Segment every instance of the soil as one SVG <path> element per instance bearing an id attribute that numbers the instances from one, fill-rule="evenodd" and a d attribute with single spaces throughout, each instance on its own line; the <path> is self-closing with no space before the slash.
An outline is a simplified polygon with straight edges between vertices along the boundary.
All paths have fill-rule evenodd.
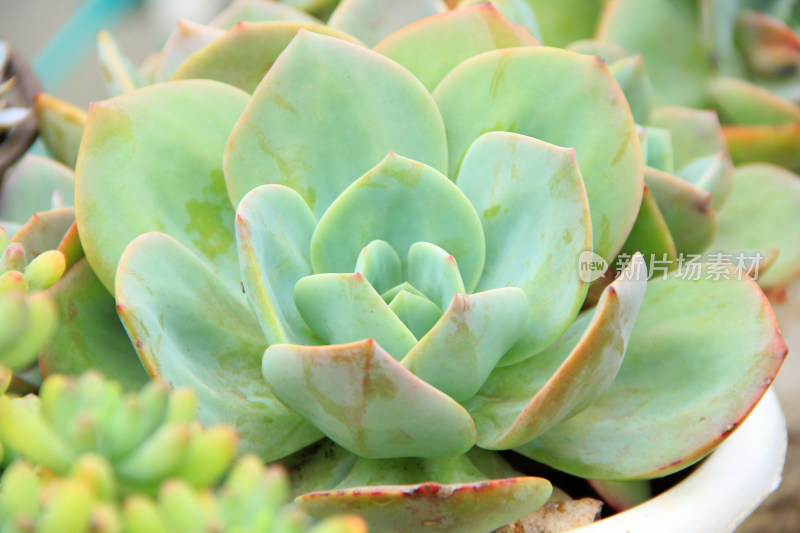
<path id="1" fill-rule="evenodd" d="M 756 512 L 752 515 L 737 529 L 735 533 L 800 533 L 800 432 L 790 433 L 786 461 L 781 486 L 766 500 Z"/>

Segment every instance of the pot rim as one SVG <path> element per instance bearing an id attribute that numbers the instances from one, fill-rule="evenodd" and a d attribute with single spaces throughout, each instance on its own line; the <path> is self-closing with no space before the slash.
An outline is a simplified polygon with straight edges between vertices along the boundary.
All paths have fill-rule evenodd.
<path id="1" fill-rule="evenodd" d="M 770 388 L 741 426 L 727 439 L 688 477 L 667 491 L 629 510 L 572 531 L 576 533 L 665 533 L 686 532 L 711 533 L 732 531 L 764 501 L 780 484 L 787 446 L 786 422 L 775 392 Z"/>

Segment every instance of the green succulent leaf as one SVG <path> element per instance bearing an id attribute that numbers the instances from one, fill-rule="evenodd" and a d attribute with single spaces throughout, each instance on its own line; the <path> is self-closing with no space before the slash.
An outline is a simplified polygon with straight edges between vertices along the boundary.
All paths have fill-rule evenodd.
<path id="1" fill-rule="evenodd" d="M 308 207 L 296 191 L 280 185 L 264 185 L 253 190 L 242 199 L 237 210 L 236 221 L 236 233 L 239 251 L 239 261 L 244 290 L 268 343 L 281 343 L 318 344 L 318 339 L 305 323 L 299 314 L 294 302 L 294 288 L 298 280 L 312 273 L 309 255 L 311 237 L 316 226 L 316 220 Z"/>
<path id="2" fill-rule="evenodd" d="M 490 531 L 528 515 L 543 505 L 552 493 L 552 485 L 542 478 L 519 477 L 514 478 L 450 484 L 428 483 L 409 485 L 395 485 L 365 488 L 338 489 L 304 495 L 295 500 L 300 509 L 316 518 L 323 518 L 337 513 L 350 512 L 363 516 L 369 525 L 371 531 L 384 531 L 388 533 L 405 533 L 411 531 L 432 531 L 458 533 L 467 533 L 477 531 Z"/>
<path id="3" fill-rule="evenodd" d="M 646 73 L 644 61 L 641 55 L 636 55 L 616 61 L 608 66 L 610 70 L 621 87 L 630 106 L 633 117 L 637 124 L 647 124 L 653 99 L 653 87 Z"/>
<path id="4" fill-rule="evenodd" d="M 389 34 L 423 18 L 447 12 L 447 7 L 443 0 L 405 0 L 401 2 L 390 0 L 341 0 L 331 15 L 328 24 L 333 28 L 347 32 L 358 38 L 371 47 Z"/>
<path id="5" fill-rule="evenodd" d="M 416 242 L 408 249 L 408 280 L 412 286 L 418 289 L 441 309 L 446 309 L 456 294 L 466 294 L 466 290 L 455 258 L 446 251 L 436 245 L 426 242 Z"/>
<path id="6" fill-rule="evenodd" d="M 45 93 L 38 93 L 34 101 L 34 111 L 40 138 L 51 155 L 57 160 L 71 168 L 75 167 L 80 143 L 86 121 L 86 113 L 82 110 Z"/>
<path id="7" fill-rule="evenodd" d="M 491 3 L 482 3 L 478 6 L 459 9 L 427 18 L 401 29 L 385 38 L 375 46 L 374 50 L 404 66 L 416 76 L 429 91 L 433 91 L 442 79 L 454 68 L 464 61 L 478 54 L 492 50 L 522 46 L 534 46 L 539 43 L 523 29 L 509 21 Z"/>
<path id="8" fill-rule="evenodd" d="M 672 143 L 672 134 L 668 129 L 653 127 L 645 127 L 644 140 L 642 146 L 643 151 L 646 153 L 646 165 L 667 173 L 674 173 L 674 153 Z"/>
<path id="9" fill-rule="evenodd" d="M 142 85 L 139 76 L 130 59 L 124 54 L 119 45 L 109 32 L 103 30 L 97 34 L 97 52 L 108 94 L 113 97 L 135 90 Z"/>
<path id="10" fill-rule="evenodd" d="M 410 73 L 390 60 L 374 52 L 341 40 L 302 30 L 293 40 L 259 86 L 232 134 L 225 155 L 225 174 L 231 198 L 235 204 L 254 187 L 267 183 L 277 183 L 291 187 L 301 194 L 316 216 L 320 217 L 328 207 L 353 181 L 378 163 L 392 150 L 443 171 L 447 170 L 447 153 L 444 127 L 435 104 L 427 91 Z"/>
<path id="11" fill-rule="evenodd" d="M 740 424 L 766 390 L 787 353 L 768 302 L 756 284 L 748 279 L 739 280 L 731 270 L 729 277 L 711 278 L 705 273 L 698 279 L 674 277 L 650 281 L 622 366 L 612 386 L 584 410 L 519 449 L 522 453 L 568 473 L 592 479 L 624 480 L 660 477 L 682 469 L 706 455 Z"/>
<path id="12" fill-rule="evenodd" d="M 148 233 L 134 240 L 127 249 L 121 261 L 116 280 L 118 312 L 142 362 L 150 375 L 175 387 L 192 386 L 199 392 L 199 420 L 204 423 L 232 423 L 239 432 L 245 451 L 257 450 L 264 457 L 275 459 L 297 450 L 319 438 L 319 433 L 297 415 L 290 411 L 271 394 L 261 378 L 260 358 L 266 343 L 237 283 L 222 279 L 203 261 L 173 238 L 159 233 Z"/>
<path id="13" fill-rule="evenodd" d="M 361 457 L 371 458 L 414 457 L 446 457 L 465 452 L 475 444 L 475 428 L 467 412 L 451 398 L 414 376 L 371 339 L 349 344 L 320 346 L 271 345 L 265 353 L 263 360 L 263 375 L 281 401 L 311 421 L 336 443 Z"/>
<path id="14" fill-rule="evenodd" d="M 724 205 L 731 193 L 733 186 L 734 166 L 725 150 L 720 152 L 696 159 L 679 170 L 676 175 L 701 189 L 711 193 L 711 207 L 718 212 Z"/>
<path id="15" fill-rule="evenodd" d="M 64 206 L 71 206 L 73 202 L 74 176 L 72 170 L 60 163 L 45 157 L 27 153 L 20 161 L 7 175 L 0 190 L 0 220 L 7 220 L 23 224 L 35 213 L 52 209 L 54 195 L 58 196 Z"/>
<path id="16" fill-rule="evenodd" d="M 360 42 L 348 34 L 318 23 L 281 21 L 277 22 L 245 22 L 237 24 L 227 32 L 190 56 L 175 71 L 171 79 L 213 79 L 239 88 L 252 94 L 278 57 L 301 29 L 320 34 L 332 36 L 359 45 Z"/>
<path id="17" fill-rule="evenodd" d="M 473 6 L 482 5 L 487 5 L 495 9 L 500 14 L 509 21 L 525 30 L 532 37 L 537 41 L 541 41 L 541 31 L 536 16 L 530 3 L 526 0 L 462 0 L 455 6 L 455 10 L 466 9 Z M 454 3 L 458 0 L 450 0 Z"/>
<path id="18" fill-rule="evenodd" d="M 541 29 L 543 42 L 549 46 L 565 46 L 569 43 L 582 39 L 586 39 L 594 35 L 598 19 L 607 0 L 562 0 L 555 2 L 548 0 L 526 0 L 532 7 Z"/>
<path id="19" fill-rule="evenodd" d="M 670 131 L 674 158 L 674 169 L 680 169 L 701 157 L 721 152 L 726 150 L 726 144 L 717 114 L 713 111 L 707 111 L 675 106 L 653 108 L 648 125 Z"/>
<path id="20" fill-rule="evenodd" d="M 671 262 L 677 260 L 677 249 L 669 228 L 649 188 L 645 185 L 642 204 L 636 221 L 626 242 L 622 247 L 621 254 L 627 254 L 630 258 L 635 252 L 640 252 L 646 260 L 653 258 L 658 261 L 666 260 Z"/>
<path id="21" fill-rule="evenodd" d="M 800 121 L 800 107 L 795 103 L 785 99 L 768 90 L 748 81 L 736 78 L 721 77 L 710 82 L 710 89 L 716 105 L 726 123 L 745 125 L 760 125 L 777 126 L 789 123 Z"/>
<path id="22" fill-rule="evenodd" d="M 713 240 L 718 228 L 717 216 L 711 207 L 711 194 L 675 176 L 647 167 L 645 171 L 645 182 L 657 204 L 669 229 L 678 252 L 686 254 L 699 254 L 706 250 Z"/>
<path id="23" fill-rule="evenodd" d="M 160 231 L 173 236 L 228 280 L 239 280 L 234 237 L 234 212 L 226 193 L 221 159 L 229 134 L 247 101 L 247 94 L 237 89 L 210 80 L 187 80 L 156 85 L 95 104 L 90 109 L 76 173 L 77 222 L 86 256 L 98 277 L 109 291 L 113 292 L 115 274 L 121 253 L 132 239 L 149 231 Z"/>
<path id="24" fill-rule="evenodd" d="M 29 259 L 48 251 L 57 249 L 75 220 L 75 210 L 71 207 L 55 209 L 34 214 L 12 237 L 11 242 L 20 244 L 24 247 Z"/>
<path id="25" fill-rule="evenodd" d="M 629 57 L 627 50 L 622 46 L 594 39 L 581 39 L 568 44 L 565 48 L 569 50 L 583 54 L 599 56 L 610 64 L 623 59 Z"/>
<path id="26" fill-rule="evenodd" d="M 637 254 L 619 278 L 607 287 L 594 310 L 581 316 L 561 339 L 541 353 L 520 364 L 495 370 L 476 397 L 465 404 L 476 424 L 479 445 L 484 448 L 506 449 L 527 443 L 588 406 L 612 384 L 622 363 L 647 285 L 646 267 L 643 257 Z"/>
<path id="27" fill-rule="evenodd" d="M 577 313 L 586 294 L 587 286 L 579 279 L 578 270 L 580 254 L 592 248 L 592 227 L 586 192 L 573 149 L 561 148 L 518 134 L 492 131 L 479 137 L 466 152 L 456 183 L 468 198 L 481 218 L 486 241 L 486 264 L 477 290 L 482 291 L 497 287 L 514 286 L 524 290 L 528 303 L 526 331 L 500 364 L 507 365 L 533 355 L 552 342 L 564 332 Z"/>
<path id="28" fill-rule="evenodd" d="M 762 274 L 758 274 L 758 282 L 763 287 L 781 287 L 800 273 L 800 246 L 796 237 L 796 228 L 800 227 L 800 180 L 798 176 L 779 167 L 764 163 L 744 165 L 737 169 L 732 195 L 719 217 L 719 232 L 712 246 L 714 250 L 729 252 L 756 251 L 765 254 L 771 249 L 778 249 L 779 253 L 773 264 Z"/>
<path id="29" fill-rule="evenodd" d="M 305 12 L 287 3 L 261 0 L 233 0 L 228 7 L 221 12 L 211 21 L 211 25 L 219 28 L 230 29 L 240 22 L 294 21 L 308 23 L 320 23 L 317 19 Z"/>
<path id="30" fill-rule="evenodd" d="M 626 47 L 629 53 L 643 55 L 651 79 L 656 90 L 655 98 L 657 105 L 683 105 L 695 107 L 706 106 L 709 98 L 707 85 L 709 78 L 713 74 L 707 40 L 700 27 L 699 5 L 692 1 L 650 0 L 618 0 L 608 4 L 600 21 L 597 33 L 598 39 Z M 665 45 L 664 28 L 669 28 L 669 44 Z"/>
<path id="31" fill-rule="evenodd" d="M 193 22 L 180 18 L 176 23 L 175 27 L 164 44 L 160 53 L 157 57 L 157 64 L 154 69 L 153 81 L 167 81 L 184 62 L 197 51 L 203 48 L 225 33 L 222 29 Z"/>
<path id="32" fill-rule="evenodd" d="M 436 245 L 455 257 L 467 293 L 474 289 L 482 273 L 484 262 L 484 239 L 480 221 L 468 199 L 449 179 L 425 164 L 391 153 L 372 169 L 352 183 L 330 207 L 320 220 L 311 242 L 311 261 L 315 273 L 352 271 L 364 244 L 379 239 L 389 242 L 404 263 L 404 271 L 409 271 L 405 261 L 413 244 L 422 241 Z"/>
<path id="33" fill-rule="evenodd" d="M 433 92 L 447 127 L 452 177 L 457 174 L 467 151 L 474 140 L 487 131 L 510 131 L 536 138 L 558 146 L 574 148 L 589 199 L 595 252 L 607 259 L 616 254 L 632 226 L 641 201 L 642 181 L 642 157 L 635 125 L 621 90 L 602 60 L 568 51 L 541 47 L 526 47 L 487 52 L 466 61 L 454 69 Z"/>
<path id="34" fill-rule="evenodd" d="M 416 343 L 417 339 L 360 272 L 354 274 L 320 274 L 306 277 L 299 280 L 295 287 L 294 294 L 297 310 L 311 329 L 327 344 L 343 344 L 373 338 L 398 360 L 402 359 Z"/>
<path id="35" fill-rule="evenodd" d="M 385 241 L 379 239 L 371 242 L 362 249 L 356 262 L 355 271 L 362 274 L 379 293 L 383 293 L 403 282 L 402 264 L 399 256 L 392 246 Z"/>
<path id="36" fill-rule="evenodd" d="M 62 279 L 46 292 L 56 306 L 58 324 L 52 338 L 41 351 L 39 359 L 43 377 L 54 373 L 72 375 L 80 374 L 92 368 L 118 381 L 128 390 L 138 390 L 148 378 L 116 313 L 114 300 L 99 281 L 86 260 L 82 259 L 69 270 Z"/>
<path id="37" fill-rule="evenodd" d="M 389 307 L 408 328 L 416 338 L 422 338 L 436 323 L 442 315 L 440 307 L 424 296 L 415 294 L 405 290 L 400 290 L 389 303 Z"/>
<path id="38" fill-rule="evenodd" d="M 411 350 L 400 363 L 417 376 L 458 401 L 465 401 L 474 395 L 481 387 L 498 362 L 523 333 L 526 322 L 528 302 L 524 292 L 516 287 L 505 287 L 467 295 L 459 294 L 454 297 L 441 318 Z"/>

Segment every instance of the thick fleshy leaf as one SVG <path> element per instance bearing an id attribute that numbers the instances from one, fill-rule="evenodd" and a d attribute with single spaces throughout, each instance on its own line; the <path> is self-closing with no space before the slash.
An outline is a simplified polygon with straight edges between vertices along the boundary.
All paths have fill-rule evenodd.
<path id="1" fill-rule="evenodd" d="M 158 81 L 165 81 L 171 78 L 174 72 L 192 55 L 222 35 L 224 31 L 218 28 L 180 19 L 176 22 L 175 28 L 167 39 L 161 51 L 156 74 Z"/>
<path id="2" fill-rule="evenodd" d="M 426 17 L 446 12 L 448 8 L 442 0 L 406 0 L 399 2 L 392 0 L 341 0 L 338 6 L 331 15 L 328 24 L 332 27 L 346 32 L 360 39 L 369 46 L 373 46 L 388 35 L 410 24 Z"/>
<path id="3" fill-rule="evenodd" d="M 12 237 L 11 242 L 18 243 L 24 247 L 29 260 L 47 251 L 56 249 L 75 220 L 74 208 L 69 207 L 56 209 L 34 214 Z"/>
<path id="4" fill-rule="evenodd" d="M 800 171 L 800 124 L 792 123 L 782 126 L 725 126 L 723 130 L 733 161 L 736 165 L 754 162 L 767 162 L 788 168 L 796 172 Z"/>
<path id="5" fill-rule="evenodd" d="M 380 239 L 392 245 L 408 270 L 406 260 L 412 243 L 423 241 L 437 245 L 455 258 L 467 292 L 472 292 L 480 278 L 484 263 L 484 239 L 480 221 L 469 201 L 453 183 L 431 167 L 392 153 L 371 170 L 355 181 L 330 207 L 321 219 L 312 239 L 311 248 L 311 261 L 315 273 L 352 271 L 362 247 L 373 240 Z"/>
<path id="6" fill-rule="evenodd" d="M 620 252 L 629 256 L 637 252 L 642 253 L 648 265 L 652 259 L 659 261 L 666 260 L 671 262 L 677 260 L 677 250 L 668 226 L 649 188 L 645 186 L 642 205 L 635 224 Z"/>
<path id="7" fill-rule="evenodd" d="M 720 112 L 726 123 L 745 125 L 765 125 L 776 126 L 792 122 L 800 121 L 800 108 L 794 103 L 784 99 L 765 89 L 745 80 L 734 78 L 717 78 L 710 83 L 711 93 Z"/>
<path id="8" fill-rule="evenodd" d="M 530 3 L 526 0 L 462 0 L 458 3 L 457 0 L 449 0 L 452 4 L 457 2 L 456 9 L 463 9 L 483 4 L 487 4 L 496 9 L 505 18 L 515 25 L 519 26 L 538 42 L 541 40 L 541 31 L 536 16 Z"/>
<path id="9" fill-rule="evenodd" d="M 717 230 L 718 224 L 716 215 L 710 206 L 711 194 L 692 185 L 681 179 L 666 173 L 647 167 L 645 171 L 645 182 L 653 196 L 667 224 L 678 252 L 685 254 L 698 254 L 706 250 L 713 240 Z"/>
<path id="10" fill-rule="evenodd" d="M 528 515 L 543 505 L 552 491 L 550 483 L 541 478 L 515 478 L 456 484 L 425 483 L 414 485 L 398 485 L 335 490 L 308 494 L 295 499 L 298 506 L 313 517 L 320 518 L 343 513 L 355 513 L 364 517 L 370 525 L 370 531 L 381 531 L 389 533 L 406 533 L 410 531 L 423 531 L 457 533 L 468 533 L 478 531 L 490 531 Z"/>
<path id="11" fill-rule="evenodd" d="M 608 505 L 617 512 L 621 512 L 636 506 L 648 500 L 652 497 L 652 490 L 650 482 L 646 480 L 624 481 L 616 481 L 588 480 L 589 484 Z"/>
<path id="12" fill-rule="evenodd" d="M 478 431 L 478 444 L 483 448 L 506 449 L 527 443 L 588 406 L 612 384 L 620 368 L 644 296 L 647 283 L 647 272 L 642 256 L 636 255 L 627 269 L 604 292 L 594 310 L 581 316 L 561 339 L 538 355 L 522 363 L 495 371 L 475 398 L 466 404 Z"/>
<path id="13" fill-rule="evenodd" d="M 97 34 L 97 52 L 108 94 L 113 97 L 135 90 L 141 86 L 141 81 L 136 70 L 130 60 L 122 51 L 119 45 L 109 32 L 103 30 Z"/>
<path id="14" fill-rule="evenodd" d="M 619 87 L 603 61 L 596 57 L 543 47 L 527 47 L 488 52 L 466 61 L 452 71 L 433 92 L 447 127 L 452 177 L 456 175 L 466 152 L 475 139 L 487 131 L 510 131 L 540 139 L 558 146 L 574 148 L 589 199 L 595 252 L 607 259 L 616 254 L 632 226 L 641 201 L 642 181 L 642 157 L 636 129 L 629 108 Z"/>
<path id="15" fill-rule="evenodd" d="M 270 0 L 234 0 L 226 9 L 221 12 L 211 21 L 210 25 L 230 30 L 236 23 L 243 22 L 294 21 L 310 23 L 319 23 L 319 21 L 310 15 L 290 5 Z"/>
<path id="16" fill-rule="evenodd" d="M 478 6 L 460 9 L 427 18 L 403 28 L 387 37 L 375 46 L 375 50 L 406 67 L 423 83 L 428 90 L 432 91 L 451 70 L 464 61 L 478 54 L 492 50 L 522 46 L 534 46 L 538 44 L 524 29 L 515 25 L 497 11 L 495 7 L 489 3 L 483 3 Z"/>
<path id="17" fill-rule="evenodd" d="M 583 54 L 594 55 L 600 56 L 608 63 L 613 63 L 630 56 L 627 51 L 623 46 L 593 39 L 582 39 L 571 43 L 564 48 Z"/>
<path id="18" fill-rule="evenodd" d="M 265 77 L 231 135 L 225 158 L 225 174 L 231 199 L 236 203 L 253 188 L 264 183 L 285 184 L 300 193 L 318 218 L 353 181 L 373 167 L 392 150 L 443 171 L 447 169 L 447 154 L 444 127 L 435 104 L 426 89 L 406 70 L 379 54 L 335 38 L 301 30 Z"/>
<path id="19" fill-rule="evenodd" d="M 547 45 L 561 47 L 578 40 L 594 36 L 598 18 L 607 0 L 560 0 L 556 2 L 549 0 L 526 0 L 532 7 L 541 29 L 543 42 Z"/>
<path id="20" fill-rule="evenodd" d="M 521 288 L 527 296 L 529 309 L 525 332 L 501 364 L 510 364 L 532 355 L 551 343 L 564 332 L 577 313 L 585 296 L 587 287 L 578 275 L 579 258 L 582 252 L 592 249 L 592 231 L 589 204 L 573 149 L 560 148 L 526 136 L 511 133 L 495 132 L 483 135 L 474 142 L 465 155 L 456 183 L 470 200 L 481 219 L 486 241 L 486 264 L 477 290 L 482 291 L 497 287 L 515 286 Z"/>
<path id="21" fill-rule="evenodd" d="M 642 54 L 655 90 L 656 102 L 660 105 L 683 105 L 702 108 L 708 101 L 707 81 L 713 72 L 706 39 L 700 27 L 700 18 L 693 2 L 664 0 L 617 0 L 608 4 L 598 28 L 597 35 L 600 40 L 622 45 L 632 54 Z M 665 41 L 664 28 L 669 28 L 669 40 Z"/>
<path id="22" fill-rule="evenodd" d="M 336 443 L 361 457 L 374 458 L 413 457 L 446 457 L 465 452 L 474 445 L 475 428 L 467 412 L 451 398 L 417 378 L 397 362 L 371 338 L 357 343 L 321 346 L 273 345 L 268 348 L 263 357 L 263 375 L 281 401 L 310 421 Z"/>
<path id="23" fill-rule="evenodd" d="M 238 206 L 235 225 L 239 252 L 239 261 L 244 290 L 268 344 L 279 343 L 318 344 L 318 340 L 300 316 L 294 302 L 294 287 L 298 280 L 312 273 L 309 257 L 310 241 L 317 221 L 301 197 L 294 190 L 278 185 L 267 185 L 256 188 L 244 197 Z"/>
<path id="24" fill-rule="evenodd" d="M 46 292 L 56 305 L 58 324 L 53 337 L 40 353 L 39 360 L 43 376 L 54 374 L 78 375 L 90 369 L 96 370 L 119 382 L 128 390 L 139 390 L 148 378 L 117 315 L 114 300 L 95 276 L 84 258 L 67 272 L 63 278 Z"/>
<path id="25" fill-rule="evenodd" d="M 318 23 L 309 23 L 286 21 L 279 22 L 243 22 L 236 25 L 222 36 L 193 54 L 174 72 L 173 79 L 193 79 L 200 78 L 217 80 L 240 88 L 250 93 L 254 91 L 278 57 L 301 29 L 320 34 L 328 35 L 357 44 L 362 43 L 345 33 Z"/>
<path id="26" fill-rule="evenodd" d="M 173 238 L 160 233 L 147 233 L 134 240 L 124 253 L 116 280 L 117 310 L 143 364 L 151 377 L 162 380 L 172 387 L 191 386 L 198 392 L 199 420 L 205 424 L 233 424 L 241 439 L 242 451 L 258 452 L 265 460 L 274 460 L 299 449 L 318 439 L 321 435 L 299 416 L 288 409 L 272 395 L 262 378 L 260 360 L 266 343 L 237 283 L 222 279 L 204 262 Z"/>
<path id="27" fill-rule="evenodd" d="M 72 205 L 73 201 L 74 177 L 72 170 L 60 163 L 48 158 L 32 154 L 28 154 L 8 173 L 0 190 L 0 219 L 24 223 L 35 213 L 52 209 L 52 201 L 54 193 L 59 194 L 66 205 Z"/>
<path id="28" fill-rule="evenodd" d="M 390 244 L 382 240 L 374 240 L 362 249 L 356 262 L 355 271 L 361 273 L 379 293 L 383 293 L 403 282 L 402 265 L 400 258 Z"/>
<path id="29" fill-rule="evenodd" d="M 674 172 L 674 153 L 672 143 L 671 132 L 667 129 L 652 127 L 646 127 L 644 131 L 642 146 L 643 151 L 646 155 L 645 159 L 646 165 L 668 173 Z"/>
<path id="30" fill-rule="evenodd" d="M 413 348 L 400 363 L 417 376 L 458 401 L 465 401 L 474 395 L 481 387 L 500 359 L 522 334 L 526 325 L 528 302 L 524 292 L 516 287 L 505 287 L 469 295 L 457 294 L 440 319 L 433 327 Z"/>
<path id="31" fill-rule="evenodd" d="M 642 55 L 636 55 L 616 61 L 609 65 L 610 70 L 621 87 L 630 106 L 633 117 L 637 124 L 647 124 L 649 120 L 649 113 L 652 106 L 653 94 L 653 87 L 647 75 Z"/>
<path id="32" fill-rule="evenodd" d="M 222 156 L 229 133 L 247 101 L 246 92 L 209 80 L 190 80 L 156 85 L 93 105 L 90 110 L 76 171 L 76 188 L 77 221 L 87 258 L 101 281 L 112 292 L 118 260 L 130 240 L 147 231 L 160 231 L 173 236 L 228 279 L 239 279 L 234 234 L 234 212 L 226 193 L 222 169 Z"/>
<path id="33" fill-rule="evenodd" d="M 670 132 L 675 175 L 712 194 L 711 203 L 714 209 L 722 207 L 730 192 L 733 182 L 734 169 L 728 153 L 728 147 L 716 112 L 677 107 L 661 107 L 651 112 L 650 125 L 665 129 Z M 673 170 L 662 169 L 671 174 Z"/>
<path id="34" fill-rule="evenodd" d="M 780 251 L 775 261 L 763 274 L 758 274 L 758 282 L 763 287 L 778 287 L 788 282 L 800 273 L 800 240 L 796 237 L 800 222 L 800 177 L 777 166 L 765 164 L 752 164 L 742 166 L 737 169 L 732 195 L 719 217 L 719 232 L 711 249 L 725 252 L 756 251 L 766 255 L 770 249 L 776 248 Z"/>
<path id="35" fill-rule="evenodd" d="M 39 136 L 50 154 L 57 160 L 72 168 L 75 167 L 80 143 L 86 120 L 86 113 L 82 110 L 54 97 L 44 93 L 38 93 L 34 100 L 34 109 Z"/>
<path id="36" fill-rule="evenodd" d="M 767 389 L 785 356 L 786 350 L 768 302 L 755 282 L 745 279 L 740 282 L 732 271 L 730 279 L 681 279 L 676 276 L 650 281 L 620 372 L 611 387 L 583 411 L 518 450 L 522 453 L 566 472 L 586 478 L 619 480 L 660 477 L 682 469 L 706 455 L 737 427 Z"/>
<path id="37" fill-rule="evenodd" d="M 305 277 L 297 282 L 294 289 L 294 297 L 298 311 L 310 328 L 327 344 L 342 344 L 373 338 L 398 360 L 402 359 L 414 345 L 417 340 L 407 327 L 392 311 L 384 300 L 360 273 L 353 274 L 322 274 Z"/>
<path id="38" fill-rule="evenodd" d="M 418 295 L 405 290 L 400 290 L 397 294 L 389 303 L 389 307 L 408 328 L 416 338 L 422 338 L 436 323 L 442 315 L 440 307 L 424 296 Z"/>
<path id="39" fill-rule="evenodd" d="M 410 284 L 419 290 L 441 309 L 446 309 L 456 294 L 465 294 L 466 290 L 455 258 L 442 248 L 427 242 L 415 242 L 408 250 L 408 280 Z"/>

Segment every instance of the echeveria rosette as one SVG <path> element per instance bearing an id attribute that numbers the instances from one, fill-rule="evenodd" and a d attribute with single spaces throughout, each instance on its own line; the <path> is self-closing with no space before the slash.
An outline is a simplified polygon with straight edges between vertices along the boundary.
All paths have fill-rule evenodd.
<path id="1" fill-rule="evenodd" d="M 78 162 L 76 195 L 79 227 L 89 261 L 104 285 L 115 290 L 119 313 L 149 374 L 173 386 L 190 384 L 199 390 L 201 419 L 234 421 L 246 448 L 276 459 L 328 436 L 349 450 L 338 449 L 353 460 L 340 479 L 310 485 L 300 503 L 320 516 L 341 508 L 372 506 L 370 498 L 385 498 L 373 521 L 402 530 L 413 517 L 405 503 L 413 500 L 434 518 L 460 508 L 462 521 L 496 527 L 536 508 L 550 491 L 547 481 L 521 477 L 498 482 L 461 454 L 475 444 L 496 450 L 538 442 L 598 401 L 619 370 L 645 288 L 643 278 L 621 278 L 605 292 L 594 315 L 582 317 L 565 340 L 556 341 L 574 319 L 587 290 L 577 275 L 578 255 L 589 248 L 612 259 L 627 237 L 642 199 L 642 155 L 629 107 L 606 65 L 597 58 L 535 46 L 497 50 L 458 59 L 430 94 L 409 71 L 375 52 L 342 40 L 302 30 L 279 57 L 252 95 L 207 79 L 172 82 L 134 91 L 91 108 Z M 686 284 L 671 278 L 649 311 L 673 337 L 674 308 L 685 298 L 697 298 L 697 316 L 709 321 L 691 346 L 653 361 L 645 348 L 630 365 L 657 366 L 677 377 L 691 367 L 696 384 L 718 377 L 692 365 L 694 351 L 733 320 L 751 323 L 752 329 L 738 328 L 732 357 L 759 364 L 733 366 L 716 389 L 733 403 L 718 411 L 686 394 L 653 397 L 635 384 L 637 372 L 619 385 L 631 406 L 650 401 L 677 419 L 703 409 L 705 430 L 738 421 L 757 400 L 783 356 L 768 308 L 751 282 L 732 284 L 729 302 L 743 301 L 742 314 L 704 314 L 713 283 Z M 634 445 L 642 458 L 624 477 L 648 476 L 683 467 L 711 448 L 719 435 L 708 431 L 692 432 L 682 448 L 652 446 L 656 423 Z M 551 464 L 594 477 L 619 477 L 607 464 L 576 467 L 555 456 Z M 572 439 L 577 446 L 613 412 L 613 402 Z M 436 425 L 409 413 L 424 398 Z M 525 382 L 495 396 L 509 372 Z M 342 415 L 352 405 L 362 424 L 342 424 Z M 464 364 L 453 369 L 453 346 Z M 403 486 L 358 490 L 363 484 Z M 411 72 L 435 70 L 406 64 Z M 617 454 L 610 442 L 602 451 Z"/>

